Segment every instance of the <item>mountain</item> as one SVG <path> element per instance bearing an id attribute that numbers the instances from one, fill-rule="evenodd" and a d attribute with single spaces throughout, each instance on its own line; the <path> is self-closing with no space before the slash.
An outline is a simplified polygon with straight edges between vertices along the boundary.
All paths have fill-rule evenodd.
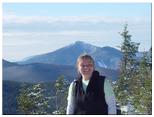
<path id="1" fill-rule="evenodd" d="M 115 69 L 119 69 L 119 64 L 122 57 L 122 55 L 121 51 L 118 50 L 114 48 L 106 46 L 107 47 L 104 47 L 98 50 L 94 53 L 92 55 L 96 62 L 96 65 L 104 68 Z"/>
<path id="2" fill-rule="evenodd" d="M 51 82 L 56 80 L 59 76 L 63 75 L 65 79 L 71 82 L 72 81 L 77 77 L 77 72 L 75 66 L 67 65 L 58 65 L 43 63 L 35 63 L 20 65 L 16 63 L 11 63 L 7 62 L 9 61 L 3 60 L 3 80 L 13 81 L 24 82 L 36 83 L 47 82 Z M 119 74 L 117 70 L 106 69 L 99 67 L 95 68 L 102 74 L 100 75 L 104 75 L 108 77 L 112 80 L 115 81 L 118 77 Z M 9 64 L 9 67 L 8 65 Z"/>
<path id="3" fill-rule="evenodd" d="M 15 65 L 17 65 L 17 64 L 13 62 L 9 62 L 5 60 L 2 60 L 3 66 L 8 67 Z"/>
<path id="4" fill-rule="evenodd" d="M 15 63 L 9 63 L 8 61 L 4 60 L 3 61 L 3 80 L 17 81 L 22 82 L 46 82 L 55 81 L 59 76 L 64 75 L 64 76 L 68 81 L 72 81 L 72 79 L 76 74 L 75 68 L 73 66 L 55 65 L 51 64 L 37 63 L 28 64 L 24 65 L 20 65 Z"/>
<path id="5" fill-rule="evenodd" d="M 59 49 L 53 52 L 48 53 L 34 56 L 29 58 L 27 58 L 22 61 L 18 62 L 20 64 L 38 63 L 46 63 L 50 64 L 65 65 L 72 65 L 74 66 L 76 62 L 77 58 L 80 54 L 85 53 L 90 54 L 94 59 L 97 67 L 98 66 L 103 68 L 114 69 L 118 69 L 119 67 L 119 63 L 122 56 L 121 52 L 118 50 L 114 48 L 110 47 L 98 47 L 84 42 L 78 41 L 74 43 L 65 47 Z"/>

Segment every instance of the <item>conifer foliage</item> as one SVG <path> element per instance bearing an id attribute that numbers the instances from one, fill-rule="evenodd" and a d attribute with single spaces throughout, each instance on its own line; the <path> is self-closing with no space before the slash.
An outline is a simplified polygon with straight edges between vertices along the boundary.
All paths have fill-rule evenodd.
<path id="1" fill-rule="evenodd" d="M 63 75 L 61 76 L 57 79 L 55 84 L 56 92 L 56 111 L 53 112 L 53 114 L 66 114 L 67 99 L 68 91 L 69 82 L 65 80 Z"/>
<path id="2" fill-rule="evenodd" d="M 23 87 L 20 91 L 20 93 L 18 97 L 17 98 L 18 108 L 19 114 L 38 114 L 36 115 L 41 114 L 47 114 L 47 110 L 49 107 L 48 103 L 50 98 L 51 97 L 46 97 L 44 93 L 45 90 L 43 88 L 41 84 L 36 84 L 29 87 L 30 86 L 23 86 Z"/>
<path id="3" fill-rule="evenodd" d="M 117 101 L 120 105 L 120 106 L 125 108 L 125 111 L 122 111 L 123 114 L 151 114 L 152 109 L 151 111 L 152 97 L 151 99 L 152 93 L 152 88 L 151 81 L 152 83 L 151 77 L 152 79 L 151 72 L 151 67 L 150 56 L 146 54 L 143 56 L 141 60 L 138 60 L 136 55 L 137 55 L 138 50 L 139 46 L 139 43 L 132 42 L 131 37 L 132 37 L 129 33 L 128 29 L 127 28 L 127 23 L 124 27 L 124 30 L 120 33 L 121 37 L 122 35 L 123 41 L 121 45 L 121 50 L 123 55 L 120 66 L 120 74 L 119 78 L 114 86 L 115 93 L 116 95 Z"/>

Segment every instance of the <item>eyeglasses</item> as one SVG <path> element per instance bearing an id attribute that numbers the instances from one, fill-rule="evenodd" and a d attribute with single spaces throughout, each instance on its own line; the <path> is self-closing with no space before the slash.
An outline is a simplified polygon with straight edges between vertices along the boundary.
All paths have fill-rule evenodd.
<path id="1" fill-rule="evenodd" d="M 93 64 L 81 64 L 80 66 L 84 68 L 85 67 L 93 67 Z"/>

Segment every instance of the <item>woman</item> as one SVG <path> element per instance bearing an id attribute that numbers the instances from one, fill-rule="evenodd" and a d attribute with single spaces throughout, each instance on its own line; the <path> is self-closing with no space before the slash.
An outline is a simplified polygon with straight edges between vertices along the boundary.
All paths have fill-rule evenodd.
<path id="1" fill-rule="evenodd" d="M 70 88 L 69 86 L 68 101 L 67 110 L 67 114 L 76 114 L 99 115 L 116 114 L 116 103 L 115 98 L 111 85 L 107 79 L 103 76 L 99 75 L 99 71 L 95 71 L 94 59 L 93 61 L 92 57 L 86 54 L 82 55 L 80 55 L 77 60 L 77 69 L 79 74 L 79 78 L 71 83 Z"/>

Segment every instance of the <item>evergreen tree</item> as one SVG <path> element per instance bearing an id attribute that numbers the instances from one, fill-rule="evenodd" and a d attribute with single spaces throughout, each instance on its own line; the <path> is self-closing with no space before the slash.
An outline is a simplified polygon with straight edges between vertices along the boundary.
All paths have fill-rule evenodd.
<path id="1" fill-rule="evenodd" d="M 132 83 L 134 79 L 133 79 L 136 74 L 137 67 L 136 54 L 138 51 L 138 49 L 139 43 L 132 42 L 131 40 L 131 36 L 127 28 L 127 24 L 126 24 L 122 33 L 119 34 L 123 37 L 123 42 L 121 46 L 121 50 L 123 55 L 120 66 L 120 76 L 117 82 L 116 83 L 115 92 L 118 103 L 122 106 L 128 106 L 129 104 L 131 107 L 133 102 L 132 97 L 132 90 L 133 88 L 131 84 Z M 132 111 L 134 110 L 130 110 L 128 111 Z M 130 108 L 133 109 L 133 107 Z"/>
<path id="2" fill-rule="evenodd" d="M 37 84 L 35 85 L 34 85 L 30 87 L 28 86 L 24 86 L 20 91 L 20 93 L 18 97 L 17 96 L 18 109 L 20 114 L 47 114 L 47 110 L 49 107 L 48 100 L 49 102 L 50 97 L 46 97 L 44 93 L 44 91 L 45 91 L 41 85 L 42 84 Z"/>
<path id="3" fill-rule="evenodd" d="M 151 62 L 152 64 L 151 59 L 151 55 L 148 54 L 151 54 L 151 50 L 150 53 L 146 52 L 145 51 L 144 55 L 141 60 L 139 66 L 139 68 L 137 76 L 134 78 L 136 78 L 136 82 L 133 84 L 137 87 L 134 87 L 134 94 L 133 98 L 134 96 L 134 101 L 133 105 L 135 106 L 136 111 L 140 114 L 152 114 L 152 75 Z"/>
<path id="4" fill-rule="evenodd" d="M 56 91 L 56 111 L 53 112 L 53 114 L 66 114 L 67 99 L 68 88 L 68 84 L 69 84 L 64 78 L 64 76 L 60 76 L 56 81 L 55 85 Z"/>

